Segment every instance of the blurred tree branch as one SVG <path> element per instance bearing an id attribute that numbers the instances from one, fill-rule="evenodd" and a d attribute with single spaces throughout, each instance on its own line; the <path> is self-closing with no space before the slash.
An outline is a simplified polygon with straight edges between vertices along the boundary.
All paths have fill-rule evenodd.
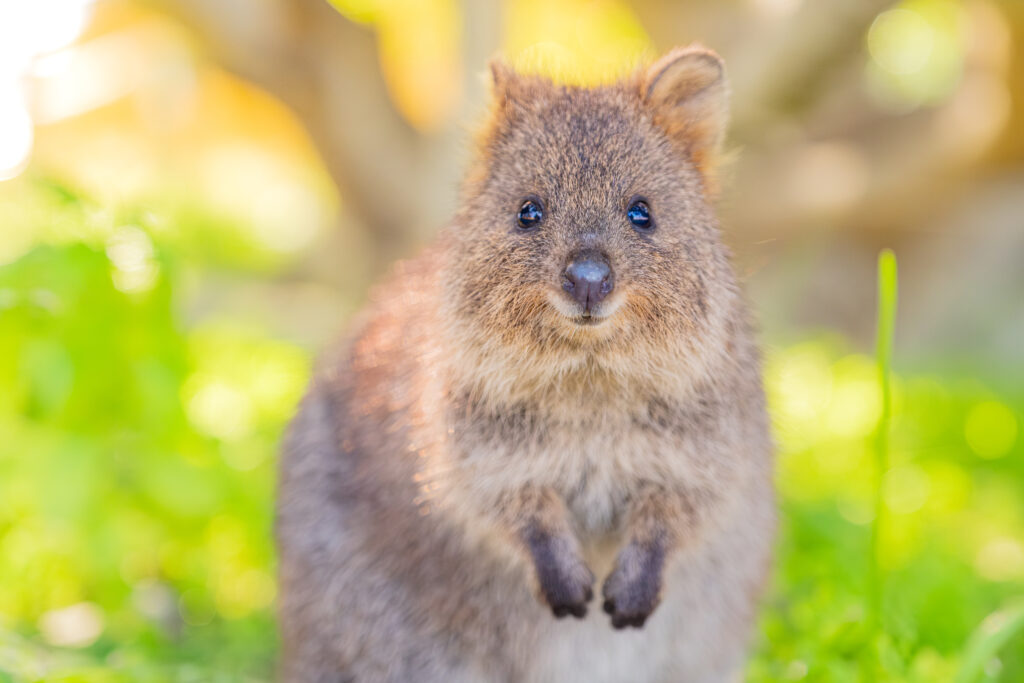
<path id="1" fill-rule="evenodd" d="M 385 264 L 440 226 L 450 216 L 458 174 L 458 128 L 454 124 L 435 134 L 423 134 L 407 124 L 392 104 L 379 68 L 376 40 L 372 28 L 349 21 L 323 0 L 151 0 L 156 7 L 176 17 L 195 30 L 207 51 L 224 67 L 270 92 L 293 110 L 307 128 L 341 194 L 347 213 L 369 229 L 379 264 Z M 462 3 L 464 25 L 476 27 L 464 38 L 465 64 L 483 64 L 497 44 L 497 7 L 468 0 Z M 473 72 L 464 78 L 465 101 L 479 101 L 480 83 Z"/>
<path id="2" fill-rule="evenodd" d="M 688 3 L 671 0 L 647 0 L 634 4 L 638 14 L 659 48 L 665 49 L 682 40 L 701 41 L 726 56 L 734 91 L 733 112 L 733 132 L 744 139 L 761 126 L 764 117 L 781 110 L 791 113 L 812 107 L 830 84 L 830 77 L 837 69 L 860 56 L 859 45 L 877 14 L 893 4 L 893 0 L 832 0 L 803 3 L 790 14 L 766 17 L 764 13 L 731 7 L 735 2 L 707 3 Z"/>

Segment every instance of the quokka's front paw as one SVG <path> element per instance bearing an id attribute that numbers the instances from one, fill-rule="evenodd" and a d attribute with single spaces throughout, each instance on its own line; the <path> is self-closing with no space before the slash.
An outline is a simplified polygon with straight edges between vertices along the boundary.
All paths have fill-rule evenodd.
<path id="1" fill-rule="evenodd" d="M 554 615 L 559 618 L 571 615 L 577 618 L 583 618 L 587 612 L 587 604 L 593 599 L 593 590 L 594 576 L 587 566 L 580 561 L 574 565 L 550 572 L 538 573 L 541 590 Z"/>
<path id="2" fill-rule="evenodd" d="M 567 539 L 539 533 L 529 539 L 529 546 L 533 559 L 540 592 L 544 600 L 558 619 L 568 615 L 581 619 L 586 615 L 588 602 L 593 599 L 593 586 L 595 577 L 580 557 L 574 543 Z"/>
<path id="3" fill-rule="evenodd" d="M 615 568 L 605 581 L 602 590 L 604 599 L 603 608 L 611 617 L 613 627 L 620 630 L 628 626 L 641 628 L 660 601 L 662 568 L 664 563 L 664 553 L 657 547 L 644 547 L 631 542 L 619 554 Z"/>

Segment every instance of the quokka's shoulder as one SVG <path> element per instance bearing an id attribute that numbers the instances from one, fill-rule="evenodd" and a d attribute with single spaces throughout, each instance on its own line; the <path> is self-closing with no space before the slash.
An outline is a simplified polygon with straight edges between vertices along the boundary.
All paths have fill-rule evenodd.
<path id="1" fill-rule="evenodd" d="M 370 292 L 367 303 L 348 325 L 346 329 L 321 357 L 317 373 L 320 384 L 337 389 L 343 386 L 367 389 L 387 383 L 389 376 L 407 375 L 428 356 L 429 347 L 439 344 L 440 317 L 443 313 L 440 269 L 443 261 L 442 250 L 434 245 L 423 250 L 415 257 L 397 262 L 388 273 Z"/>

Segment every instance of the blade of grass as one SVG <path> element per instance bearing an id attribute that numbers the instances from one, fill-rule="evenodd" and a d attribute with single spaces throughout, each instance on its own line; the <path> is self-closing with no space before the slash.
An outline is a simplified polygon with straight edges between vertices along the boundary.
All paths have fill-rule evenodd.
<path id="1" fill-rule="evenodd" d="M 990 614 L 978 627 L 967 642 L 962 664 L 954 683 L 975 683 L 983 674 L 987 664 L 1010 639 L 1018 633 L 1024 631 L 1024 601 L 1020 601 Z"/>
<path id="2" fill-rule="evenodd" d="M 889 466 L 889 437 L 892 408 L 891 383 L 891 362 L 898 289 L 897 264 L 894 252 L 885 248 L 878 256 L 878 289 L 876 343 L 876 361 L 882 397 L 882 410 L 875 436 L 874 451 L 875 468 L 874 477 L 874 517 L 871 529 L 868 587 L 868 636 L 870 640 L 864 658 L 863 676 L 865 680 L 877 680 L 881 667 L 878 647 L 884 632 L 882 605 L 884 578 L 880 561 L 881 538 L 883 527 L 884 505 L 882 490 L 884 478 Z"/>

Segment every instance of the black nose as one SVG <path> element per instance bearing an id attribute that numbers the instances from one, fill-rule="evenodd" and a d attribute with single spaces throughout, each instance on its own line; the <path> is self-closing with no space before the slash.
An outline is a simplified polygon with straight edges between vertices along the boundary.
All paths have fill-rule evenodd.
<path id="1" fill-rule="evenodd" d="M 588 253 L 579 255 L 572 260 L 567 267 L 564 274 L 563 288 L 577 300 L 587 313 L 607 296 L 613 290 L 613 277 L 610 266 L 605 258 L 599 254 Z"/>

